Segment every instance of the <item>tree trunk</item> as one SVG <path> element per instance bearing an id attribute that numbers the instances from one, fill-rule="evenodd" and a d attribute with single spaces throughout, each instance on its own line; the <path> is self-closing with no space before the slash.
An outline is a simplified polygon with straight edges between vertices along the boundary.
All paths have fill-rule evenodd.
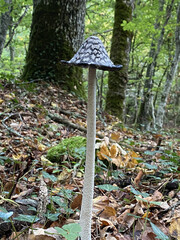
<path id="1" fill-rule="evenodd" d="M 61 87 L 71 91 L 79 93 L 79 95 L 83 95 L 82 76 L 82 72 L 81 68 L 73 67 L 68 68 L 60 63 L 60 60 L 70 60 L 79 48 L 83 40 L 84 30 L 84 23 L 86 0 L 62 0 L 64 1 L 56 0 L 51 1 L 49 0 L 34 0 L 33 6 L 34 6 L 31 30 L 29 48 L 26 58 L 26 62 L 22 78 L 28 80 L 34 80 L 39 79 L 57 82 Z"/>
<path id="2" fill-rule="evenodd" d="M 11 21 L 11 17 L 10 14 L 11 10 L 10 6 L 12 2 L 10 1 L 12 0 L 4 0 L 5 4 L 5 6 L 7 6 L 8 11 L 7 11 L 3 13 L 1 13 L 0 20 L 0 59 L 3 51 L 3 50 L 6 39 L 7 32 Z"/>
<path id="3" fill-rule="evenodd" d="M 133 6 L 134 4 L 134 0 L 116 0 L 115 9 L 114 25 L 113 32 L 112 40 L 111 51 L 110 57 L 114 64 L 122 64 L 123 68 L 119 71 L 109 72 L 108 85 L 108 90 L 106 98 L 106 110 L 110 113 L 116 116 L 120 119 L 124 118 L 123 117 L 123 105 L 125 97 L 125 93 L 126 85 L 128 81 L 128 69 L 129 59 L 130 45 L 132 33 L 128 31 L 124 31 L 122 25 L 123 20 L 130 21 L 132 17 Z"/>
<path id="4" fill-rule="evenodd" d="M 177 13 L 177 24 L 175 34 L 175 41 L 176 47 L 174 57 L 171 66 L 170 70 L 167 74 L 167 77 L 165 85 L 161 96 L 161 100 L 159 104 L 156 116 L 156 124 L 158 128 L 162 128 L 163 124 L 163 120 L 165 112 L 165 108 L 167 103 L 168 96 L 176 73 L 177 71 L 178 65 L 180 61 L 180 3 L 178 4 Z"/>
<path id="5" fill-rule="evenodd" d="M 166 11 L 166 15 L 165 20 L 162 27 L 159 38 L 157 39 L 156 40 L 154 36 L 151 46 L 151 49 L 149 55 L 149 56 L 152 60 L 148 65 L 147 67 L 146 76 L 144 87 L 143 99 L 141 103 L 140 110 L 139 114 L 138 115 L 137 123 L 140 125 L 141 129 L 150 130 L 151 126 L 152 123 L 154 128 L 155 124 L 154 112 L 153 95 L 152 90 L 154 82 L 153 78 L 155 74 L 155 69 L 157 61 L 158 56 L 160 52 L 163 42 L 164 35 L 165 31 L 165 27 L 167 24 L 170 18 L 174 2 L 174 0 L 172 0 L 170 5 L 167 5 Z M 160 0 L 159 2 L 160 6 L 159 7 L 159 11 L 162 11 L 163 9 L 164 4 L 164 0 Z M 160 21 L 158 18 L 155 24 L 155 29 L 158 29 L 160 25 L 159 21 Z M 156 43 L 155 43 L 157 40 L 157 46 Z"/>

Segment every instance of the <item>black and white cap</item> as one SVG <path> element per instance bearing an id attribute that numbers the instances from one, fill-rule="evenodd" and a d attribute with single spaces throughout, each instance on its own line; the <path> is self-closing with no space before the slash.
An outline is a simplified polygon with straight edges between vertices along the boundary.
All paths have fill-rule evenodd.
<path id="1" fill-rule="evenodd" d="M 101 70 L 105 70 L 110 71 L 118 70 L 123 67 L 121 66 L 123 65 L 114 65 L 112 61 L 110 59 L 104 46 L 102 42 L 99 38 L 95 36 L 90 36 L 92 37 L 87 38 L 81 46 L 80 48 L 71 60 L 67 61 L 63 60 L 60 61 L 65 64 L 74 65 L 87 68 L 87 67 L 91 67 L 96 68 Z"/>

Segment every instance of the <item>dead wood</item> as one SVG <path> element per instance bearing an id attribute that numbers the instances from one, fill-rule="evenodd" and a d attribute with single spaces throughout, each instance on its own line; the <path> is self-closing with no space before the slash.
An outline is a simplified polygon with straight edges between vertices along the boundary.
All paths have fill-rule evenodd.
<path id="1" fill-rule="evenodd" d="M 54 114 L 48 113 L 48 116 L 54 121 L 58 123 L 64 124 L 74 129 L 77 129 L 83 132 L 87 133 L 87 129 L 86 128 L 73 123 L 67 120 L 56 114 Z M 147 150 L 148 149 L 143 149 L 131 146 L 125 143 L 119 142 L 120 145 L 129 149 L 131 149 L 137 152 L 143 152 Z M 96 132 L 96 136 L 102 139 L 105 137 L 104 135 L 97 133 Z M 115 143 L 117 142 L 111 139 L 110 140 L 110 141 Z"/>

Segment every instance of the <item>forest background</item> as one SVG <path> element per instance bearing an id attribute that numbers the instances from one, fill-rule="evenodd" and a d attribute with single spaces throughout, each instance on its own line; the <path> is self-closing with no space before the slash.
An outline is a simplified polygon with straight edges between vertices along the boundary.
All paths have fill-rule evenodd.
<path id="1" fill-rule="evenodd" d="M 79 234 L 78 226 L 72 227 L 64 224 L 78 221 L 81 204 L 86 146 L 87 120 L 87 70 L 61 64 L 60 60 L 70 60 L 81 45 L 84 40 L 93 35 L 98 36 L 105 46 L 112 61 L 116 64 L 122 64 L 123 68 L 117 72 L 97 71 L 97 140 L 96 144 L 94 201 L 93 224 L 90 230 L 93 239 L 180 239 L 179 161 L 180 85 L 179 64 L 180 54 L 180 4 L 178 0 L 157 0 L 147 1 L 121 0 L 97 1 L 73 0 L 54 1 L 44 0 L 24 1 L 0 0 L 0 144 L 0 180 L 1 184 L 0 235 L 14 239 L 23 239 L 23 228 L 29 229 L 28 223 L 47 234 L 46 230 L 58 226 L 58 233 L 68 239 L 76 239 Z M 26 207 L 20 214 L 17 203 Z M 31 204 L 34 199 L 32 212 L 29 212 L 29 199 Z M 35 222 L 40 220 L 44 223 L 37 226 Z M 31 239 L 36 239 L 36 234 L 32 233 Z M 70 237 L 71 232 L 76 235 Z"/>
<path id="2" fill-rule="evenodd" d="M 125 99 L 123 107 L 123 116 L 119 117 L 127 124 L 132 124 L 146 130 L 162 128 L 163 124 L 165 126 L 178 127 L 180 120 L 180 89 L 179 66 L 179 44 L 178 1 L 159 1 L 136 1 L 133 10 L 131 21 L 123 20 L 121 24 L 123 28 L 124 32 L 132 32 L 132 37 L 130 47 L 130 52 L 128 72 L 128 82 L 124 89 L 125 93 Z M 11 23 L 9 26 L 5 43 L 1 45 L 2 54 L 0 65 L 0 78 L 15 83 L 21 78 L 25 64 L 25 60 L 28 50 L 29 38 L 32 20 L 33 6 L 32 1 L 14 1 L 11 7 Z M 85 29 L 84 39 L 92 35 L 97 35 L 102 41 L 107 49 L 108 53 L 112 55 L 111 48 L 111 42 L 114 24 L 114 19 L 115 1 L 98 1 L 87 1 L 86 6 Z M 108 78 L 108 72 L 98 71 L 97 80 L 98 80 L 97 109 L 101 114 L 107 106 Z M 9 6 L 1 0 L 1 16 L 6 13 Z M 116 114 L 118 106 L 111 104 L 109 111 Z M 86 77 L 86 70 L 84 70 L 84 75 L 83 84 L 87 86 Z M 145 114 L 149 119 L 144 119 Z M 121 64 L 121 59 L 119 59 L 119 64 Z"/>

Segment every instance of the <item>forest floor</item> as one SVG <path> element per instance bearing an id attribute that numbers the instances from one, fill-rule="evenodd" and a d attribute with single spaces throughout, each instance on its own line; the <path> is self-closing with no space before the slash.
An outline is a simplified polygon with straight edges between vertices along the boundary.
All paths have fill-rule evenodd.
<path id="1" fill-rule="evenodd" d="M 86 137 L 86 102 L 61 89 L 47 84 L 12 85 L 2 81 L 0 88 L 0 181 L 1 185 L 0 196 L 0 239 L 26 239 L 33 240 L 66 239 L 71 240 L 76 239 L 79 233 L 78 224 L 82 194 L 84 163 L 84 154 L 77 150 L 77 159 L 68 149 L 62 157 L 59 164 L 50 162 L 47 158 L 47 151 L 53 146 L 57 145 L 61 140 L 77 136 Z M 180 149 L 179 130 L 156 132 L 141 132 L 124 126 L 113 116 L 106 114 L 97 116 L 96 172 L 93 207 L 92 230 L 92 239 L 103 240 L 107 239 L 130 240 L 180 239 Z"/>

